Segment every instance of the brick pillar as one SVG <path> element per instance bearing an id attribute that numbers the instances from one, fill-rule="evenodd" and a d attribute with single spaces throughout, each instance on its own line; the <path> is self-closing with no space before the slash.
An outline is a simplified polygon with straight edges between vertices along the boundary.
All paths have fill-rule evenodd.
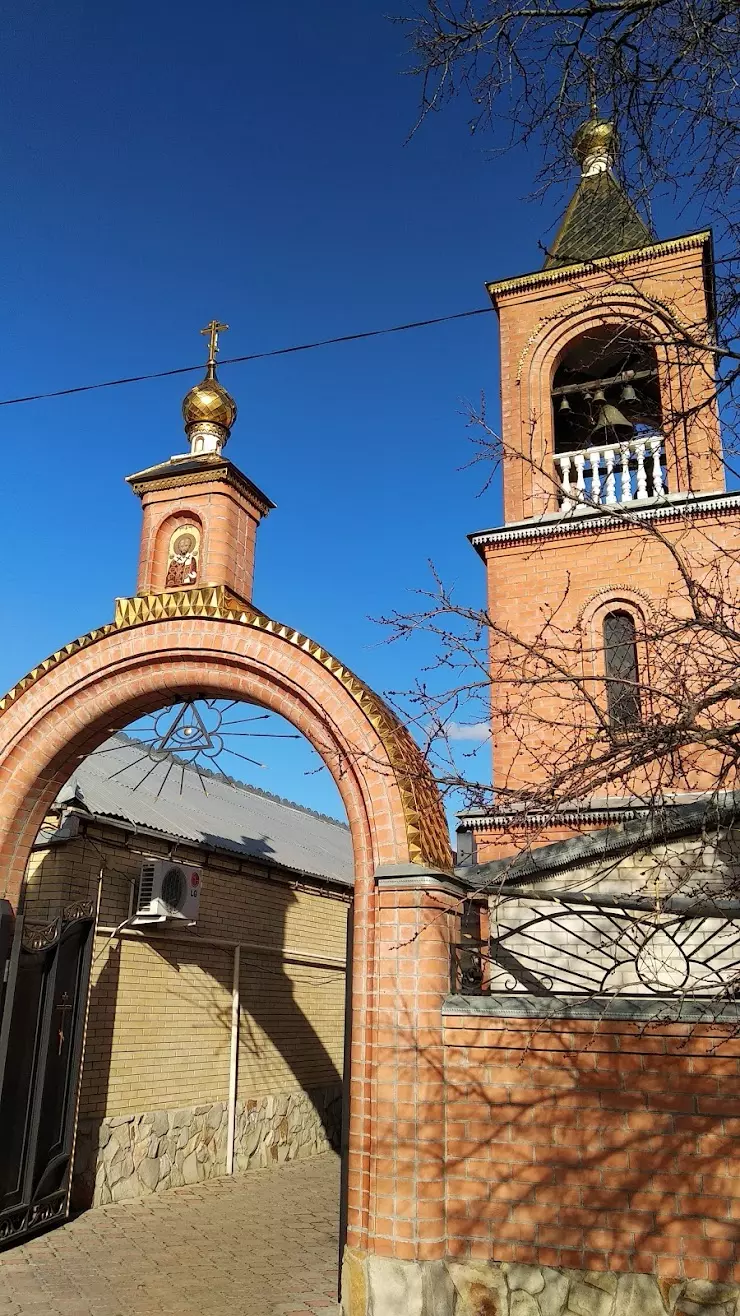
<path id="1" fill-rule="evenodd" d="M 374 1108 L 368 1257 L 350 1248 L 345 1263 L 344 1308 L 351 1316 L 364 1316 L 365 1310 L 384 1310 L 379 1285 L 403 1283 L 401 1276 L 412 1273 L 394 1262 L 435 1262 L 445 1256 L 445 1175 L 444 1168 L 445 1100 L 441 1006 L 450 984 L 450 943 L 459 939 L 459 909 L 466 888 L 454 878 L 414 865 L 383 866 L 377 873 L 377 1024 L 373 1072 Z M 418 1310 L 411 1291 L 404 1297 L 404 1310 Z"/>

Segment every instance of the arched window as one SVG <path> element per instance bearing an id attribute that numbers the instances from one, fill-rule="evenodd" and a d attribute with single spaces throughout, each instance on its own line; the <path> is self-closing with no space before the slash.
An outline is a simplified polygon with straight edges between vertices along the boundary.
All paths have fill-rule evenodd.
<path id="1" fill-rule="evenodd" d="M 610 723 L 615 729 L 626 729 L 640 722 L 640 700 L 638 684 L 638 669 L 635 621 L 629 611 L 615 610 L 605 615 L 603 623 L 603 633 L 608 714 Z"/>

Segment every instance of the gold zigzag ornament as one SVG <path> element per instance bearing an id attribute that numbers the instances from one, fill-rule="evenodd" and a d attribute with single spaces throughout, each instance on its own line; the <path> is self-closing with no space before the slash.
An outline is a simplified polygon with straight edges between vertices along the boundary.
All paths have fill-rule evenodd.
<path id="1" fill-rule="evenodd" d="M 451 872 L 452 859 L 447 826 L 441 801 L 429 767 L 409 732 L 379 696 L 349 669 L 309 637 L 234 599 L 223 586 L 200 586 L 194 588 L 116 599 L 114 621 L 79 638 L 57 651 L 33 669 L 0 700 L 0 717 L 39 679 L 81 650 L 88 648 L 109 635 L 151 622 L 196 617 L 226 621 L 266 632 L 303 651 L 329 671 L 349 693 L 373 727 L 395 773 L 402 799 L 409 851 L 411 861 Z"/>

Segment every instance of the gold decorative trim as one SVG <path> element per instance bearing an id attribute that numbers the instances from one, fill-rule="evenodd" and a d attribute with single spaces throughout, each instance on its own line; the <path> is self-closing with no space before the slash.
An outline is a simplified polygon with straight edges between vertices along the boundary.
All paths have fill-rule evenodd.
<path id="1" fill-rule="evenodd" d="M 703 246 L 711 237 L 710 230 L 705 230 L 697 233 L 609 256 L 595 258 L 591 261 L 546 270 L 536 271 L 510 279 L 486 284 L 486 289 L 495 306 L 497 297 L 531 288 L 571 281 L 577 274 L 590 274 L 609 267 L 632 264 L 641 260 L 651 260 L 677 252 Z"/>
<path id="2" fill-rule="evenodd" d="M 239 607 L 238 601 L 232 598 L 224 586 L 213 586 L 203 585 L 187 589 L 169 590 L 161 593 L 136 596 L 129 598 L 117 598 L 115 602 L 114 629 L 118 630 L 148 622 L 185 617 L 231 618 L 234 608 Z"/>
<path id="3" fill-rule="evenodd" d="M 276 505 L 232 465 L 224 461 L 196 471 L 187 472 L 177 475 L 175 465 L 171 474 L 148 478 L 145 472 L 126 478 L 135 493 L 140 497 L 151 491 L 163 491 L 219 481 L 237 490 L 246 497 L 266 516 Z"/>
<path id="4" fill-rule="evenodd" d="M 202 586 L 187 589 L 116 599 L 114 622 L 74 641 L 47 659 L 19 682 L 0 702 L 0 716 L 32 685 L 44 675 L 70 657 L 108 635 L 151 622 L 196 617 L 220 620 L 264 631 L 303 651 L 330 672 L 348 692 L 373 727 L 393 769 L 401 795 L 411 862 L 451 871 L 452 861 L 448 830 L 441 801 L 429 768 L 419 748 L 408 731 L 380 697 L 348 668 L 308 636 L 270 618 L 265 614 L 239 601 L 222 586 Z"/>
<path id="5" fill-rule="evenodd" d="M 115 624 L 110 624 L 97 628 L 73 641 L 51 655 L 35 667 L 14 686 L 0 701 L 0 716 L 26 690 L 45 674 L 76 653 L 112 633 L 116 628 Z"/>

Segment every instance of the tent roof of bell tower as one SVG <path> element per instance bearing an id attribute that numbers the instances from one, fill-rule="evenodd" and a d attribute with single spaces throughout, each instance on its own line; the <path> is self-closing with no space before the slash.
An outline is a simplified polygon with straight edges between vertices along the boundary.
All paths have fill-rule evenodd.
<path id="1" fill-rule="evenodd" d="M 568 207 L 544 264 L 545 269 L 586 262 L 599 258 L 639 249 L 653 244 L 655 239 L 630 199 L 609 169 L 591 175 L 582 177 Z"/>
<path id="2" fill-rule="evenodd" d="M 581 178 L 566 211 L 544 265 L 545 269 L 581 263 L 654 244 L 654 236 L 614 174 L 613 169 L 618 149 L 618 139 L 615 124 L 609 118 L 600 118 L 594 109 L 590 118 L 580 125 L 573 139 L 573 152 L 581 170 Z"/>

